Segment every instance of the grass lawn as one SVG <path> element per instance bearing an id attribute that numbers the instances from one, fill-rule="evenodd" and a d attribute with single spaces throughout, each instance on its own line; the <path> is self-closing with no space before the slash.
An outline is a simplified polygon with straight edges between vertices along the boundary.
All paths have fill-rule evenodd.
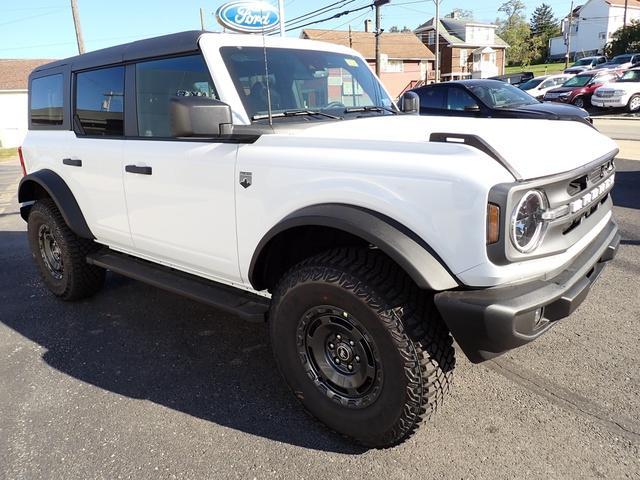
<path id="1" fill-rule="evenodd" d="M 0 162 L 8 160 L 15 156 L 17 156 L 17 148 L 0 148 Z"/>
<path id="2" fill-rule="evenodd" d="M 546 64 L 530 65 L 525 67 L 521 66 L 514 66 L 506 68 L 506 74 L 518 73 L 523 72 L 533 72 L 535 77 L 543 75 L 550 74 L 561 73 L 564 69 L 564 61 L 559 63 L 552 63 Z"/>

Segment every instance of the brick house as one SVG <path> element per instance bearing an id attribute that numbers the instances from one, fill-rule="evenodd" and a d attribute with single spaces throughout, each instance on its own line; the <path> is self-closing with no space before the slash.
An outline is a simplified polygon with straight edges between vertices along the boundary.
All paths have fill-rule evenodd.
<path id="1" fill-rule="evenodd" d="M 412 32 L 384 32 L 380 38 L 381 62 L 381 71 L 380 78 L 392 97 L 396 98 L 411 85 L 429 78 L 434 78 L 433 66 L 435 59 L 434 55 Z M 349 31 L 306 29 L 301 32 L 301 38 L 327 42 L 352 48 L 360 53 L 367 61 L 371 69 L 375 71 L 375 33 L 367 31 Z"/>
<path id="2" fill-rule="evenodd" d="M 496 33 L 497 25 L 477 22 L 472 20 L 461 20 L 453 12 L 450 16 L 441 18 L 439 30 L 440 41 L 440 76 L 442 80 L 452 80 L 468 78 L 487 78 L 505 73 L 505 53 L 508 46 Z M 415 29 L 414 32 L 426 46 L 435 52 L 435 22 L 433 18 Z"/>

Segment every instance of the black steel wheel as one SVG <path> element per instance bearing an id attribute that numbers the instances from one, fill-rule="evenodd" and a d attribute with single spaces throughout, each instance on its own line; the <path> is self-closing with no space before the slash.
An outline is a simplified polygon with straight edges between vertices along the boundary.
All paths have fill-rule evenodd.
<path id="1" fill-rule="evenodd" d="M 39 269 L 42 279 L 50 291 L 57 296 L 65 300 L 74 300 L 87 297 L 98 291 L 104 283 L 105 273 L 104 269 L 89 265 L 86 261 L 87 254 L 99 248 L 93 241 L 78 237 L 69 229 L 54 202 L 50 199 L 43 199 L 38 201 L 32 206 L 28 220 L 28 238 L 33 258 Z"/>
<path id="2" fill-rule="evenodd" d="M 278 367 L 290 387 L 307 411 L 334 430 L 366 446 L 381 448 L 393 446 L 407 439 L 415 432 L 421 421 L 434 413 L 450 386 L 455 360 L 451 337 L 439 315 L 428 292 L 421 291 L 399 267 L 380 251 L 360 248 L 341 248 L 310 258 L 295 266 L 283 277 L 274 291 L 269 319 L 272 346 Z"/>
<path id="3" fill-rule="evenodd" d="M 331 306 L 320 306 L 309 309 L 300 319 L 297 334 L 300 359 L 320 391 L 324 393 L 331 399 L 339 402 L 350 408 L 363 408 L 377 399 L 383 380 L 379 356 L 374 341 L 364 327 L 354 316 L 339 308 Z"/>

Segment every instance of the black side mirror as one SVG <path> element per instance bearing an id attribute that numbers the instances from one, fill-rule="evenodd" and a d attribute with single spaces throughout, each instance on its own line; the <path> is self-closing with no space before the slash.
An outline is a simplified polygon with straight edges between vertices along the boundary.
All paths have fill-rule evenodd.
<path id="1" fill-rule="evenodd" d="M 406 91 L 402 96 L 400 100 L 400 108 L 404 113 L 409 114 L 419 114 L 420 106 L 420 101 L 419 97 L 415 92 L 411 91 Z"/>
<path id="2" fill-rule="evenodd" d="M 233 133 L 232 111 L 229 105 L 218 100 L 205 97 L 192 96 L 172 97 L 170 103 L 170 116 L 171 132 L 174 137 L 188 137 L 201 136 L 208 137 L 212 136 L 229 135 Z"/>

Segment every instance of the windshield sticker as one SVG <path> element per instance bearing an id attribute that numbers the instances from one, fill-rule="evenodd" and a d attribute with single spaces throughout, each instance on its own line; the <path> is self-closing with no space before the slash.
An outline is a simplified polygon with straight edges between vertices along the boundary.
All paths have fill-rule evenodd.
<path id="1" fill-rule="evenodd" d="M 357 67 L 358 65 L 357 61 L 355 59 L 351 58 L 345 58 L 345 61 L 347 65 L 353 67 Z"/>

